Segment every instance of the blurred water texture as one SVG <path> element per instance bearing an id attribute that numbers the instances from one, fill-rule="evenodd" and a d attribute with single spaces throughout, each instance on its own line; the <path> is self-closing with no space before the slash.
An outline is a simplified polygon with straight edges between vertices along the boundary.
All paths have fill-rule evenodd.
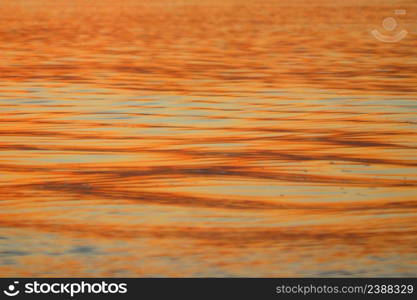
<path id="1" fill-rule="evenodd" d="M 202 1 L 156 0 L 96 1 L 2 0 L 0 4 L 0 233 L 0 276 L 167 276 L 171 277 L 242 276 L 417 276 L 417 168 L 417 80 L 416 1 L 254 1 L 244 0 Z M 393 16 L 394 9 L 407 9 L 407 16 L 396 17 L 400 26 L 410 33 L 399 43 L 381 43 L 370 34 L 370 29 L 379 28 L 384 17 Z"/>

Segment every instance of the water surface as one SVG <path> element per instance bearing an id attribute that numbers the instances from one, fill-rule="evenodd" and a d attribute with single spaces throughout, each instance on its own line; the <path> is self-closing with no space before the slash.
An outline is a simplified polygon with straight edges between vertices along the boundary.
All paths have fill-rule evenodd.
<path id="1" fill-rule="evenodd" d="M 93 1 L 3 0 L 0 7 L 0 83 L 0 276 L 188 276 L 192 277 L 223 276 L 416 276 L 417 272 L 417 168 L 417 55 L 415 1 L 310 1 L 177 1 Z M 410 34 L 399 43 L 383 43 L 372 37 L 370 30 L 381 27 L 381 21 L 399 8 L 407 9 L 407 15 L 395 18 Z"/>

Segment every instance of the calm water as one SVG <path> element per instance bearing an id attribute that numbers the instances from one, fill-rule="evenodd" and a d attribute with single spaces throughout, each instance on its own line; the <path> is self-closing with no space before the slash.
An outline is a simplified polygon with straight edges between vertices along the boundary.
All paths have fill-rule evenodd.
<path id="1" fill-rule="evenodd" d="M 251 1 L 247 0 L 187 1 L 95 1 L 2 0 L 0 8 L 0 90 L 0 276 L 407 276 L 417 276 L 417 46 L 416 1 L 411 1 L 315 1 Z M 383 43 L 372 37 L 370 30 L 381 27 L 382 19 L 394 16 L 400 28 L 408 31 L 407 38 L 397 43 Z M 396 17 L 394 9 L 407 9 L 407 15 Z"/>

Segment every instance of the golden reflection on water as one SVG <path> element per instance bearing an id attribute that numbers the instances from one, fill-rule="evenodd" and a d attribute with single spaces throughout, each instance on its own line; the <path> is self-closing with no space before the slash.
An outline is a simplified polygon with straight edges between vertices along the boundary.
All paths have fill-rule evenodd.
<path id="1" fill-rule="evenodd" d="M 417 151 L 416 2 L 412 1 L 314 1 L 258 1 L 240 0 L 211 1 L 161 0 L 93 1 L 3 0 L 0 5 L 0 110 L 0 207 L 0 276 L 416 276 L 417 247 L 415 241 L 417 230 Z M 405 39 L 395 44 L 378 42 L 369 32 L 396 9 L 406 9 L 408 15 L 398 21 L 409 33 Z"/>

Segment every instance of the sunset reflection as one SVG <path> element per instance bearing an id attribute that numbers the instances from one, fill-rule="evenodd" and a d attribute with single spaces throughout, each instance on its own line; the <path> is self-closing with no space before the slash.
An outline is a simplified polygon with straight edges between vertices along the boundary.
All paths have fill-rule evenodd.
<path id="1" fill-rule="evenodd" d="M 0 180 L 0 275 L 4 277 L 39 276 L 77 277 L 100 276 L 236 277 L 323 276 L 417 276 L 417 192 L 417 45 L 416 2 L 404 0 L 363 1 L 299 0 L 286 1 L 216 0 L 127 0 L 123 1 L 41 0 L 1 0 L 0 8 Z M 395 9 L 404 9 L 408 14 L 395 17 L 409 35 L 397 43 L 384 43 L 372 36 L 371 29 L 380 28 L 385 17 L 394 15 Z"/>

